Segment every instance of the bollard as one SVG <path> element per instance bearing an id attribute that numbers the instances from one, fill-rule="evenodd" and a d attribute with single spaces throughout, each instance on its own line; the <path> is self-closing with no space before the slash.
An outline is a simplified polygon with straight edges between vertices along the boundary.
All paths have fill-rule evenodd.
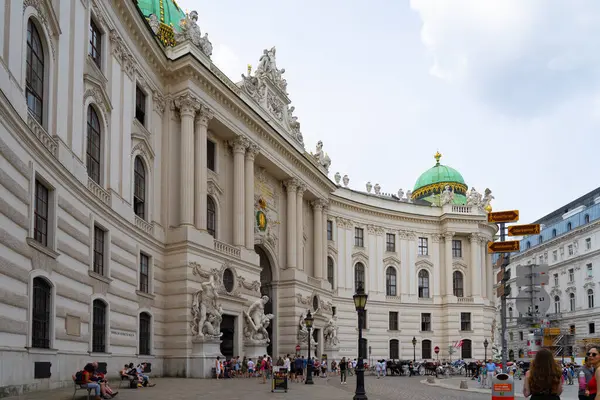
<path id="1" fill-rule="evenodd" d="M 468 389 L 468 387 L 467 380 L 461 380 L 460 385 L 460 389 Z"/>
<path id="2" fill-rule="evenodd" d="M 427 379 L 427 383 L 431 384 L 435 384 L 435 378 L 432 376 L 428 376 Z"/>
<path id="3" fill-rule="evenodd" d="M 505 373 L 501 373 L 494 376 L 492 380 L 492 400 L 514 400 L 514 381 L 513 377 Z"/>

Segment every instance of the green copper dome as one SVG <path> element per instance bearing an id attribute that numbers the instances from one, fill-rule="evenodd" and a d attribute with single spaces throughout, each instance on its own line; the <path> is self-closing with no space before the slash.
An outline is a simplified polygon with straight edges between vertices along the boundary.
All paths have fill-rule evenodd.
<path id="1" fill-rule="evenodd" d="M 174 0 L 137 0 L 137 5 L 147 19 L 151 14 L 155 14 L 160 22 L 168 26 L 178 26 L 181 19 L 185 17 L 184 11 L 180 9 Z"/>
<path id="2" fill-rule="evenodd" d="M 425 200 L 430 202 L 434 202 L 441 192 L 444 190 L 445 186 L 449 186 L 454 192 L 454 203 L 459 204 L 466 204 L 466 199 L 465 195 L 468 188 L 461 174 L 457 171 L 449 166 L 441 165 L 439 161 L 442 155 L 439 152 L 434 156 L 436 160 L 436 165 L 425 172 L 418 178 L 414 186 L 412 194 L 412 198 Z"/>

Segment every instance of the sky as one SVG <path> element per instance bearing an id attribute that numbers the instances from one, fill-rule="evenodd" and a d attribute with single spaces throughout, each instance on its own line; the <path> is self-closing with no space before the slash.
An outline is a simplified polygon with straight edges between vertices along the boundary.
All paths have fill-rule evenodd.
<path id="1" fill-rule="evenodd" d="M 256 66 L 264 48 L 277 47 L 277 67 L 286 69 L 289 96 L 296 110 L 307 150 L 313 151 L 319 139 L 332 160 L 330 179 L 337 172 L 349 175 L 351 188 L 364 191 L 366 182 L 379 183 L 386 194 L 411 189 L 420 174 L 435 165 L 434 152 L 443 153 L 441 163 L 459 170 L 468 185 L 482 192 L 489 187 L 496 199 L 491 203 L 495 211 L 519 209 L 522 222 L 532 222 L 600 185 L 596 159 L 600 145 L 600 1 L 591 0 L 326 0 L 279 1 L 273 0 L 177 0 L 182 9 L 198 11 L 200 30 L 208 33 L 214 46 L 212 61 L 236 83 L 249 64 Z"/>

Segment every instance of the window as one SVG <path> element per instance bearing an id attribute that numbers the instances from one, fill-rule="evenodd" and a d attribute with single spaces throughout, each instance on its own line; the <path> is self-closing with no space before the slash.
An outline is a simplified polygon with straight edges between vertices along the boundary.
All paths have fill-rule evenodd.
<path id="1" fill-rule="evenodd" d="M 333 221 L 329 220 L 327 220 L 327 240 L 329 241 L 333 241 Z"/>
<path id="2" fill-rule="evenodd" d="M 453 276 L 453 292 L 454 296 L 459 297 L 464 297 L 463 282 L 463 274 L 459 271 L 454 271 Z"/>
<path id="3" fill-rule="evenodd" d="M 432 351 L 431 340 L 423 340 L 421 343 L 422 356 L 422 360 L 431 359 L 432 359 Z"/>
<path id="4" fill-rule="evenodd" d="M 588 308 L 594 308 L 594 294 L 593 289 L 588 289 L 587 293 L 588 299 Z"/>
<path id="5" fill-rule="evenodd" d="M 554 286 L 558 286 L 559 284 L 559 276 L 556 272 L 554 275 L 553 273 L 554 285 Z"/>
<path id="6" fill-rule="evenodd" d="M 539 264 L 543 264 L 543 255 L 540 255 L 539 258 Z"/>
<path id="7" fill-rule="evenodd" d="M 590 278 L 594 277 L 593 276 L 593 265 L 591 263 L 587 263 L 589 264 L 586 264 L 587 277 Z"/>
<path id="8" fill-rule="evenodd" d="M 389 312 L 389 328 L 387 328 L 391 331 L 395 331 L 398 330 L 398 312 Z"/>
<path id="9" fill-rule="evenodd" d="M 233 271 L 229 268 L 226 268 L 223 272 L 223 285 L 225 289 L 229 294 L 233 291 L 235 283 L 235 279 Z"/>
<path id="10" fill-rule="evenodd" d="M 327 261 L 327 278 L 333 289 L 334 283 L 334 262 L 332 258 L 328 256 Z"/>
<path id="11" fill-rule="evenodd" d="M 470 339 L 464 339 L 462 340 L 461 353 L 461 357 L 463 360 L 472 358 L 472 343 Z"/>
<path id="12" fill-rule="evenodd" d="M 421 331 L 424 332 L 430 332 L 431 330 L 431 314 L 429 313 L 422 313 L 421 316 Z"/>
<path id="13" fill-rule="evenodd" d="M 513 308 L 511 307 L 509 307 L 508 312 L 508 316 L 511 321 L 513 317 Z"/>
<path id="14" fill-rule="evenodd" d="M 359 262 L 355 266 L 355 272 L 354 276 L 355 280 L 355 289 L 359 287 L 360 284 L 364 289 L 365 287 L 365 268 L 363 264 Z"/>
<path id="15" fill-rule="evenodd" d="M 355 246 L 360 247 L 364 247 L 364 232 L 363 228 L 355 228 Z"/>
<path id="16" fill-rule="evenodd" d="M 574 334 L 572 335 L 576 334 L 576 326 L 574 325 L 570 325 L 569 331 L 570 329 L 570 334 Z"/>
<path id="17" fill-rule="evenodd" d="M 557 231 L 558 230 L 554 229 L 552 231 L 552 236 L 553 238 L 557 236 Z"/>
<path id="18" fill-rule="evenodd" d="M 214 200 L 211 196 L 207 196 L 207 230 L 210 235 L 216 238 L 216 205 Z"/>
<path id="19" fill-rule="evenodd" d="M 144 312 L 139 315 L 139 355 L 150 355 L 150 351 L 151 347 L 150 343 L 151 339 L 151 317 L 148 313 Z"/>
<path id="20" fill-rule="evenodd" d="M 396 244 L 395 239 L 396 237 L 394 233 L 386 233 L 386 251 L 391 252 L 395 252 L 396 250 Z"/>
<path id="21" fill-rule="evenodd" d="M 462 241 L 460 240 L 452 240 L 452 252 L 453 258 L 462 258 Z"/>
<path id="22" fill-rule="evenodd" d="M 88 106 L 87 119 L 87 166 L 88 176 L 96 183 L 100 186 L 101 166 L 101 138 L 99 118 L 92 105 Z"/>
<path id="23" fill-rule="evenodd" d="M 557 261 L 558 257 L 558 253 L 557 250 L 554 250 L 553 253 L 553 261 Z"/>
<path id="24" fill-rule="evenodd" d="M 145 210 L 145 196 L 146 192 L 145 183 L 146 176 L 145 167 L 143 162 L 141 156 L 136 156 L 134 164 L 134 212 L 139 218 L 146 219 Z"/>
<path id="25" fill-rule="evenodd" d="M 97 353 L 106 353 L 106 303 L 101 300 L 97 299 L 93 301 L 93 305 L 92 348 L 92 352 Z"/>
<path id="26" fill-rule="evenodd" d="M 39 33 L 33 21 L 29 18 L 27 26 L 26 72 L 26 98 L 28 109 L 37 122 L 43 124 L 44 80 L 45 71 L 44 68 L 44 52 Z"/>
<path id="27" fill-rule="evenodd" d="M 520 331 L 519 334 L 519 340 L 524 340 L 524 335 L 523 331 Z"/>
<path id="28" fill-rule="evenodd" d="M 589 214 L 586 214 L 584 217 L 584 223 L 586 223 L 586 224 L 590 222 L 590 219 Z"/>
<path id="29" fill-rule="evenodd" d="M 508 358 L 510 361 L 514 361 L 514 350 L 510 349 L 512 350 L 509 350 L 509 353 Z"/>
<path id="30" fill-rule="evenodd" d="M 589 334 L 595 334 L 595 324 L 596 323 L 592 322 L 588 324 Z"/>
<path id="31" fill-rule="evenodd" d="M 98 226 L 94 226 L 94 237 L 93 260 L 93 271 L 100 275 L 104 275 L 105 248 L 105 231 Z"/>
<path id="32" fill-rule="evenodd" d="M 140 255 L 140 291 L 144 293 L 149 293 L 149 264 L 150 260 L 148 256 L 142 253 Z"/>
<path id="33" fill-rule="evenodd" d="M 419 237 L 418 240 L 418 255 L 424 256 L 428 255 L 428 239 L 423 237 Z"/>
<path id="34" fill-rule="evenodd" d="M 568 270 L 569 278 L 569 282 L 574 282 L 574 269 L 570 269 Z"/>
<path id="35" fill-rule="evenodd" d="M 561 309 L 560 302 L 560 298 L 559 296 L 555 296 L 554 299 L 554 310 L 555 314 L 559 314 Z"/>
<path id="36" fill-rule="evenodd" d="M 471 313 L 461 313 L 461 331 L 471 331 Z"/>
<path id="37" fill-rule="evenodd" d="M 570 311 L 575 311 L 575 295 L 574 293 L 570 293 L 569 298 L 570 307 Z"/>
<path id="38" fill-rule="evenodd" d="M 518 357 L 520 358 L 524 358 L 524 351 L 523 349 L 519 349 L 518 352 Z"/>
<path id="39" fill-rule="evenodd" d="M 585 244 L 586 250 L 590 250 L 591 248 L 591 238 L 586 238 L 585 240 Z"/>
<path id="40" fill-rule="evenodd" d="M 423 269 L 419 271 L 418 276 L 418 294 L 419 298 L 429 298 L 429 272 Z"/>
<path id="41" fill-rule="evenodd" d="M 386 295 L 389 296 L 396 296 L 397 294 L 397 290 L 396 277 L 397 279 L 396 269 L 393 267 L 388 267 L 386 270 Z"/>
<path id="42" fill-rule="evenodd" d="M 514 338 L 514 336 L 513 332 L 509 332 L 509 340 L 512 342 Z"/>
<path id="43" fill-rule="evenodd" d="M 573 245 L 568 245 L 568 255 L 571 256 L 574 254 L 574 250 Z"/>
<path id="44" fill-rule="evenodd" d="M 46 279 L 39 277 L 33 278 L 32 320 L 32 348 L 50 348 L 51 296 L 51 285 Z"/>
<path id="45" fill-rule="evenodd" d="M 567 224 L 567 231 L 571 231 L 572 229 L 572 224 L 573 223 L 569 222 Z"/>
<path id="46" fill-rule="evenodd" d="M 146 101 L 146 95 L 139 86 L 136 86 L 136 97 L 135 118 L 143 125 L 145 125 Z"/>
<path id="47" fill-rule="evenodd" d="M 399 359 L 399 341 L 396 339 L 391 339 L 389 342 L 389 358 L 393 360 Z"/>
<path id="48" fill-rule="evenodd" d="M 44 246 L 48 246 L 49 201 L 49 191 L 47 187 L 42 184 L 39 180 L 36 180 L 35 185 L 35 200 L 34 219 L 35 217 L 34 226 L 34 239 Z"/>
<path id="49" fill-rule="evenodd" d="M 209 139 L 207 139 L 207 168 L 214 172 L 216 172 L 216 143 Z"/>
<path id="50" fill-rule="evenodd" d="M 91 20 L 90 23 L 89 54 L 90 56 L 96 65 L 101 69 L 101 54 L 102 34 L 93 20 Z"/>

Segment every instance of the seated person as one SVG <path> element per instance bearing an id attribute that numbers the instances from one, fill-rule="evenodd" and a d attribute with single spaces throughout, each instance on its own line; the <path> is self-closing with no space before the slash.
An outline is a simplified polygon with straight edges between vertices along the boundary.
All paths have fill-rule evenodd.
<path id="1" fill-rule="evenodd" d="M 156 385 L 154 384 L 149 382 L 149 376 L 144 374 L 144 372 L 146 368 L 146 363 L 140 363 L 136 368 L 136 372 L 138 377 L 141 378 L 142 384 L 144 387 L 149 386 L 147 387 L 152 387 Z M 134 364 L 130 364 L 131 367 Z"/>
<path id="2" fill-rule="evenodd" d="M 103 374 L 97 374 L 96 370 L 97 368 L 97 362 L 86 364 L 82 372 L 80 382 L 76 382 L 89 389 L 93 389 L 95 392 L 95 399 L 97 400 L 101 399 L 100 394 L 102 395 L 102 398 L 109 399 L 113 397 L 107 390 L 107 385 L 104 379 Z M 109 391 L 112 393 L 112 390 Z"/>

